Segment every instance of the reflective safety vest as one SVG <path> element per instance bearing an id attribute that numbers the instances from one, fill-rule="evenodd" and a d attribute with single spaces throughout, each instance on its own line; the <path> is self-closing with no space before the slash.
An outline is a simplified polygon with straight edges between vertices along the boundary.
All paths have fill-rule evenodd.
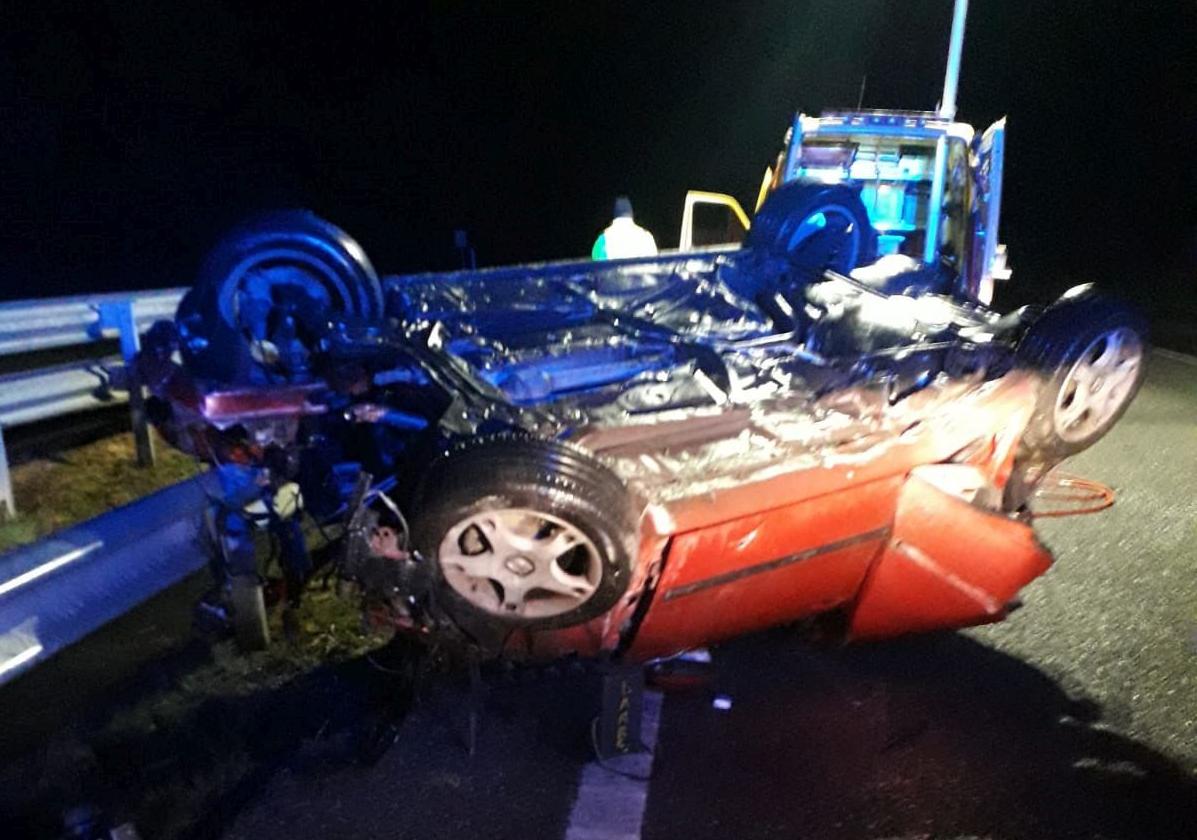
<path id="1" fill-rule="evenodd" d="M 592 250 L 592 259 L 599 260 L 622 259 L 657 255 L 658 249 L 653 235 L 647 230 L 639 226 L 629 217 L 617 217 L 600 235 L 596 241 Z"/>

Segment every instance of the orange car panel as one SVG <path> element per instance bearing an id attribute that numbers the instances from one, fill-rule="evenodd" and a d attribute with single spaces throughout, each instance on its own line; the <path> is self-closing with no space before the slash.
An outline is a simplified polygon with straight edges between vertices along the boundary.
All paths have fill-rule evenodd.
<path id="1" fill-rule="evenodd" d="M 854 639 L 880 638 L 903 633 L 980 624 L 1002 619 L 1019 590 L 1048 569 L 1053 559 L 1049 551 L 1038 541 L 1030 524 L 968 503 L 913 475 L 905 484 L 898 502 L 892 536 L 864 584 L 851 619 L 849 634 Z"/>
<path id="2" fill-rule="evenodd" d="M 679 535 L 672 541 L 652 605 L 629 653 L 634 658 L 652 658 L 826 611 L 853 599 L 887 534 L 891 513 L 903 479 L 894 477 L 801 503 L 758 513 Z"/>

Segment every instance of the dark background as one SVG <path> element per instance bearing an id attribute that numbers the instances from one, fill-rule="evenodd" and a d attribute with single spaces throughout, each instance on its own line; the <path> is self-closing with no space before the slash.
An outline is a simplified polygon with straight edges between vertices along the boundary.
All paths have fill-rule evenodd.
<path id="1" fill-rule="evenodd" d="M 640 220 L 667 246 L 674 245 L 686 188 L 728 190 L 748 205 L 794 111 L 854 105 L 866 74 L 865 107 L 931 109 L 940 95 L 952 0 L 756 0 L 752 2 L 336 2 L 316 11 L 291 3 L 99 1 L 4 3 L 0 30 L 0 298 L 187 284 L 197 256 L 224 227 L 250 211 L 275 206 L 309 206 L 352 232 L 386 272 L 455 266 L 452 229 L 468 227 L 484 264 L 584 255 L 609 217 L 612 196 L 629 192 Z M 1075 281 L 1095 279 L 1147 301 L 1184 311 L 1197 279 L 1197 2 L 972 0 L 964 54 L 959 117 L 980 127 L 1009 114 L 1004 239 L 1009 245 L 1019 296 L 1048 294 Z"/>

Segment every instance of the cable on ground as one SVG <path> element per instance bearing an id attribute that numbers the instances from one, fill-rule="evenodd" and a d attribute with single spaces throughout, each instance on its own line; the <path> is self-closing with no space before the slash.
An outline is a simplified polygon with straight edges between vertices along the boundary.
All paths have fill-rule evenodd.
<path id="1" fill-rule="evenodd" d="M 1048 475 L 1034 497 L 1035 504 L 1032 510 L 1032 518 L 1042 518 L 1061 517 L 1094 513 L 1109 508 L 1115 503 L 1116 493 L 1114 489 L 1098 481 L 1064 473 L 1053 473 Z M 1046 507 L 1041 509 L 1040 502 L 1047 502 Z"/>

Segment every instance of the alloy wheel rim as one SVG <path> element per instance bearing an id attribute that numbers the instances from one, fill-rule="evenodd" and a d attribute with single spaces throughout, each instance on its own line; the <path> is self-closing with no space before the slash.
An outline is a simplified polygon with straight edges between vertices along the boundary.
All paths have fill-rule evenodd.
<path id="1" fill-rule="evenodd" d="M 1130 328 L 1122 327 L 1099 334 L 1086 348 L 1069 370 L 1058 392 L 1053 415 L 1056 434 L 1065 442 L 1077 442 L 1088 438 L 1106 426 L 1128 401 L 1142 365 L 1143 348 L 1138 335 Z"/>
<path id="2" fill-rule="evenodd" d="M 462 519 L 447 531 L 439 547 L 438 558 L 443 578 L 455 592 L 475 607 L 497 616 L 531 619 L 550 618 L 573 611 L 590 599 L 597 590 L 602 574 L 601 556 L 593 542 L 576 526 L 558 517 L 528 508 L 503 508 L 478 512 Z"/>

